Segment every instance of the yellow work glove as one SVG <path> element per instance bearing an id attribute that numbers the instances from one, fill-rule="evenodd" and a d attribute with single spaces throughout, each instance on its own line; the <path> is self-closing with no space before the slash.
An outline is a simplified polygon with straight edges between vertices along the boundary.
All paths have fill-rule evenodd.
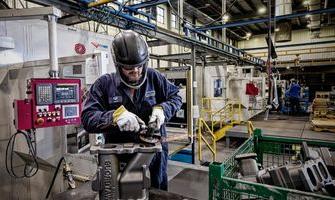
<path id="1" fill-rule="evenodd" d="M 161 127 L 163 123 L 164 125 L 165 118 L 164 111 L 162 106 L 154 106 L 153 109 L 152 114 L 149 120 L 149 124 L 152 123 L 156 123 L 156 129 L 160 129 L 160 127 Z"/>
<path id="2" fill-rule="evenodd" d="M 133 132 L 137 132 L 141 129 L 139 128 L 146 125 L 145 124 L 138 116 L 131 112 L 129 112 L 123 105 L 118 108 L 118 109 L 114 111 L 113 116 L 113 122 L 117 124 L 120 130 L 120 131 Z"/>

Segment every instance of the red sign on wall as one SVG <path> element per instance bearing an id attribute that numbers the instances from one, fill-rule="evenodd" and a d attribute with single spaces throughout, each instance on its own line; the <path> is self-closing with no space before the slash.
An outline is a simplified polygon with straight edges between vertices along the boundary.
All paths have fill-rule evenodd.
<path id="1" fill-rule="evenodd" d="M 80 43 L 76 43 L 78 44 L 75 44 L 75 51 L 76 53 L 81 55 L 85 54 L 86 50 L 86 47 L 82 44 Z"/>

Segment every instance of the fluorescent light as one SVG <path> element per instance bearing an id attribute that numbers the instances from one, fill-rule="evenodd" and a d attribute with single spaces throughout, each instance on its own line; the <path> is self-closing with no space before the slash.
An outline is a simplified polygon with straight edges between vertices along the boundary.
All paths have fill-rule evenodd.
<path id="1" fill-rule="evenodd" d="M 310 2 L 309 0 L 305 0 L 303 3 L 304 6 L 309 6 Z"/>
<path id="2" fill-rule="evenodd" d="M 281 30 L 279 28 L 275 28 L 275 32 L 279 32 Z"/>
<path id="3" fill-rule="evenodd" d="M 224 22 L 227 22 L 229 19 L 230 18 L 229 15 L 224 15 L 222 18 Z"/>
<path id="4" fill-rule="evenodd" d="M 266 7 L 262 6 L 264 7 L 260 7 L 258 10 L 258 13 L 261 14 L 262 14 L 266 13 L 266 9 L 267 11 Z"/>

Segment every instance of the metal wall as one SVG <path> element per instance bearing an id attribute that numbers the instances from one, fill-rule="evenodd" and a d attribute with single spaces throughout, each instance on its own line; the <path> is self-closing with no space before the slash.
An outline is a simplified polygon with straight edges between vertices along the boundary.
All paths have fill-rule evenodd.
<path id="1" fill-rule="evenodd" d="M 298 57 L 295 55 L 299 54 L 300 61 L 307 60 L 330 60 L 335 57 L 335 43 L 333 42 L 335 39 L 335 26 L 325 27 L 321 28 L 320 37 L 318 38 L 314 38 L 312 33 L 308 29 L 302 30 L 292 31 L 292 39 L 290 42 L 286 42 L 276 43 L 277 48 L 276 49 L 278 56 L 278 61 L 293 61 Z M 267 50 L 266 46 L 265 35 L 258 35 L 252 37 L 252 39 L 244 41 L 239 41 L 238 47 L 242 49 L 246 49 L 249 53 L 266 60 L 267 58 Z M 315 43 L 310 45 L 306 45 L 294 46 L 297 44 L 307 44 L 310 43 Z M 263 47 L 265 48 L 255 50 L 252 48 L 257 48 L 259 47 Z M 282 45 L 290 45 L 285 47 L 279 47 Z M 330 41 L 327 43 L 325 42 Z M 323 44 L 316 44 L 321 43 Z"/>
<path id="2" fill-rule="evenodd" d="M 26 20 L 22 21 L 0 21 L 0 36 L 4 36 L 13 37 L 15 44 L 15 49 L 0 51 L 0 67 L 15 63 L 45 59 L 49 59 L 48 40 L 48 30 L 46 21 L 38 20 Z M 75 52 L 75 45 L 78 43 L 83 44 L 86 50 L 84 54 L 94 53 L 102 51 L 107 53 L 110 61 L 112 59 L 110 50 L 112 39 L 114 37 L 86 31 L 58 24 L 57 26 L 58 44 L 58 57 L 81 55 Z"/>
<path id="3" fill-rule="evenodd" d="M 283 42 L 275 44 L 278 45 L 290 45 L 315 42 L 327 41 L 331 41 L 335 39 L 335 26 L 329 26 L 327 27 L 322 27 L 320 33 L 320 37 L 318 38 L 313 38 L 311 32 L 307 29 L 292 31 L 292 41 L 288 42 Z M 267 45 L 265 39 L 265 35 L 255 35 L 250 38 L 250 40 L 245 40 L 238 42 L 238 48 L 244 49 L 262 47 L 266 47 Z M 324 45 L 320 45 L 316 46 L 310 46 L 313 47 L 317 47 L 322 46 Z M 302 47 L 297 47 L 300 48 Z"/>

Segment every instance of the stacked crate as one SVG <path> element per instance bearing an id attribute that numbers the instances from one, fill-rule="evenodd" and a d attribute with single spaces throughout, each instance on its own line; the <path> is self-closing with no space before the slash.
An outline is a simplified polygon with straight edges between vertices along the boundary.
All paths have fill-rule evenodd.
<path id="1" fill-rule="evenodd" d="M 316 92 L 315 98 L 313 102 L 313 118 L 311 122 L 312 128 L 313 130 L 318 131 L 328 131 L 335 132 L 335 106 L 334 102 L 335 98 L 335 94 L 331 92 L 327 91 L 321 91 L 323 92 L 318 91 L 320 92 Z"/>

